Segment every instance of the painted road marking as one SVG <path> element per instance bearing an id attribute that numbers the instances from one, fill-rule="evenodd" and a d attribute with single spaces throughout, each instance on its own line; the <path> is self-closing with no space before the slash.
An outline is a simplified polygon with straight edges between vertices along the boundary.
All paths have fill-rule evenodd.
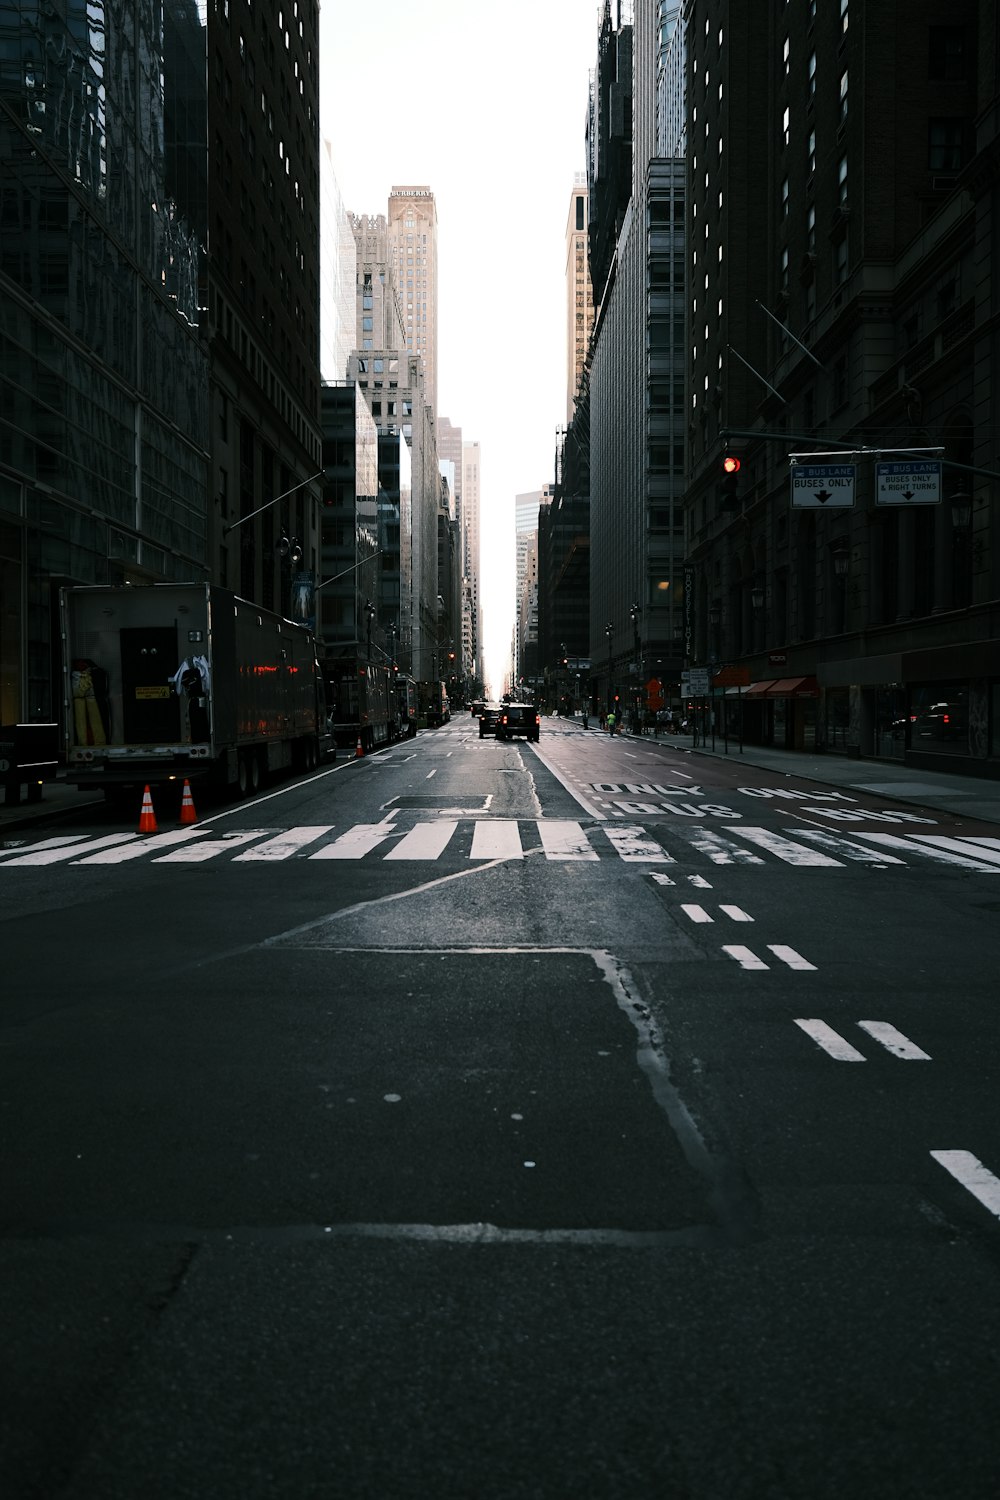
<path id="1" fill-rule="evenodd" d="M 928 844 L 959 853 L 975 857 L 988 863 L 1000 865 L 1000 841 L 975 838 L 953 838 L 920 834 L 913 836 L 914 841 L 920 844 Z"/>
<path id="2" fill-rule="evenodd" d="M 485 820 L 476 822 L 470 858 L 474 860 L 513 859 L 523 858 L 523 850 L 520 837 L 519 826 L 516 820 Z"/>
<path id="3" fill-rule="evenodd" d="M 883 866 L 887 866 L 891 864 L 904 865 L 904 861 L 893 855 L 883 852 L 878 852 L 856 843 L 851 840 L 822 831 L 795 829 L 796 834 L 800 837 L 832 851 L 849 860 Z"/>
<path id="4" fill-rule="evenodd" d="M 766 850 L 790 865 L 804 867 L 820 867 L 841 866 L 841 861 L 761 827 L 738 826 L 731 831 L 736 835 L 749 841 Z"/>
<path id="5" fill-rule="evenodd" d="M 906 1060 L 932 1060 L 929 1055 L 889 1023 L 862 1020 L 856 1023 L 890 1052 Z"/>
<path id="6" fill-rule="evenodd" d="M 334 825 L 305 825 L 292 828 L 235 857 L 234 862 L 251 861 L 274 861 L 287 859 L 301 850 L 305 846 L 333 830 Z"/>
<path id="7" fill-rule="evenodd" d="M 457 821 L 443 820 L 439 822 L 419 824 L 409 831 L 385 856 L 386 861 L 395 860 L 406 860 L 437 859 L 447 846 L 457 827 Z"/>
<path id="8" fill-rule="evenodd" d="M 723 945 L 723 951 L 736 960 L 742 968 L 750 970 L 767 970 L 770 966 L 754 954 L 752 950 L 746 947 L 738 945 Z"/>
<path id="9" fill-rule="evenodd" d="M 81 859 L 74 859 L 73 863 L 77 865 L 118 864 L 143 857 L 160 849 L 174 846 L 214 831 L 203 826 L 174 830 L 143 838 L 120 847 L 111 847 Z"/>
<path id="10" fill-rule="evenodd" d="M 826 1023 L 819 1019 L 807 1019 L 795 1018 L 794 1024 L 801 1028 L 819 1046 L 831 1056 L 840 1061 L 863 1062 L 867 1060 L 864 1055 L 850 1044 Z"/>
<path id="11" fill-rule="evenodd" d="M 795 1024 L 811 1036 L 814 1041 L 832 1056 L 841 1061 L 867 1061 L 865 1057 L 828 1024 L 818 1019 L 795 1019 Z M 858 1026 L 894 1055 L 905 1060 L 931 1060 L 928 1054 L 888 1023 L 869 1021 L 859 1021 Z"/>
<path id="12" fill-rule="evenodd" d="M 713 923 L 714 919 L 702 906 L 694 904 L 682 904 L 681 909 L 694 923 Z"/>
<path id="13" fill-rule="evenodd" d="M 362 858 L 396 832 L 392 824 L 384 822 L 380 824 L 364 825 L 355 825 L 331 843 L 326 845 L 307 857 L 311 860 L 329 859 L 342 860 L 356 860 Z"/>
<path id="14" fill-rule="evenodd" d="M 86 839 L 86 835 L 82 834 L 64 835 L 50 838 L 30 846 L 35 853 L 51 849 L 55 849 L 73 844 L 79 844 Z M 15 854 L 26 846 L 23 840 L 13 844 L 7 849 L 0 849 L 0 858 Z"/>
<path id="15" fill-rule="evenodd" d="M 659 872 L 650 872 L 652 880 L 658 884 L 664 886 L 674 886 L 675 882 L 672 878 Z"/>
<path id="16" fill-rule="evenodd" d="M 970 1152 L 959 1150 L 937 1150 L 930 1153 L 951 1175 L 965 1187 L 995 1216 L 1000 1217 L 1000 1180 L 992 1173 Z"/>
<path id="17" fill-rule="evenodd" d="M 666 863 L 674 863 L 673 858 L 657 843 L 648 834 L 643 827 L 623 825 L 618 827 L 603 828 L 603 832 L 624 862 Z"/>
<path id="18" fill-rule="evenodd" d="M 816 967 L 805 959 L 789 946 L 778 944 L 767 944 L 768 949 L 779 959 L 793 969 L 801 971 L 815 971 Z"/>
<path id="19" fill-rule="evenodd" d="M 5 860 L 1 868 L 7 869 L 17 866 L 38 866 L 49 865 L 62 861 L 69 861 L 85 851 L 100 849 L 137 840 L 138 834 L 129 832 L 107 835 L 67 847 L 52 847 L 48 840 L 44 845 L 34 847 L 29 853 Z"/>
<path id="20" fill-rule="evenodd" d="M 918 843 L 919 835 L 909 838 L 883 833 L 858 831 L 857 837 L 882 846 L 904 850 L 912 854 L 919 853 L 933 860 L 966 869 L 992 873 L 996 873 L 998 868 L 982 859 L 971 858 L 967 850 L 960 852 L 946 848 L 937 848 L 932 845 Z M 950 841 L 955 845 L 959 841 Z"/>
<path id="21" fill-rule="evenodd" d="M 188 845 L 169 854 L 157 857 L 153 862 L 158 863 L 196 863 L 205 861 L 238 846 L 249 843 L 264 836 L 268 831 L 267 829 L 235 830 L 225 834 L 221 838 Z"/>
<path id="22" fill-rule="evenodd" d="M 555 860 L 594 861 L 598 859 L 597 853 L 591 847 L 581 826 L 574 821 L 556 820 L 541 820 L 538 824 L 543 849 L 547 858 Z"/>
<path id="23" fill-rule="evenodd" d="M 687 834 L 691 846 L 706 855 L 714 864 L 721 865 L 743 864 L 748 865 L 762 865 L 766 863 L 757 855 L 715 833 L 705 831 L 693 832 Z"/>
<path id="24" fill-rule="evenodd" d="M 722 904 L 719 909 L 734 921 L 741 922 L 752 923 L 754 919 L 739 907 L 734 905 Z"/>

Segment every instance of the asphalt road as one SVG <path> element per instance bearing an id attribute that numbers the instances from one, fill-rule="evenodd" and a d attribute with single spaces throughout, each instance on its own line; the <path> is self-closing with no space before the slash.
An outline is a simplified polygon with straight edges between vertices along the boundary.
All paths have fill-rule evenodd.
<path id="1" fill-rule="evenodd" d="M 5 1496 L 98 1500 L 299 1497 L 669 1497 L 674 1500 L 989 1496 L 1000 1494 L 1000 1147 L 997 980 L 1000 963 L 1000 845 L 996 826 L 546 719 L 539 745 L 493 743 L 465 715 L 415 741 L 268 789 L 252 802 L 200 806 L 193 827 L 163 808 L 152 836 L 95 808 L 0 845 L 3 986 L 0 1070 L 1 1489 Z"/>

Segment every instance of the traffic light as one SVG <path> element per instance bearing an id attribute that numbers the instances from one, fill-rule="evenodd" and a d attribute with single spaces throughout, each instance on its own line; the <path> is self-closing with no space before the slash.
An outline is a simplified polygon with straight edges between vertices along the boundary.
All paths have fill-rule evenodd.
<path id="1" fill-rule="evenodd" d="M 741 462 L 739 458 L 731 454 L 726 454 L 723 460 L 723 477 L 721 489 L 721 501 L 723 509 L 734 509 L 738 503 L 739 477 Z"/>

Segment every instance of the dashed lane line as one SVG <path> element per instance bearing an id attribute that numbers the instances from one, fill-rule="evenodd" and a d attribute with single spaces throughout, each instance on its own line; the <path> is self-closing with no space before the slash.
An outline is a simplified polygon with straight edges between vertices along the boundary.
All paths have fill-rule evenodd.
<path id="1" fill-rule="evenodd" d="M 934 1150 L 929 1154 L 996 1217 L 1000 1218 L 1000 1181 L 973 1153 L 963 1150 Z"/>

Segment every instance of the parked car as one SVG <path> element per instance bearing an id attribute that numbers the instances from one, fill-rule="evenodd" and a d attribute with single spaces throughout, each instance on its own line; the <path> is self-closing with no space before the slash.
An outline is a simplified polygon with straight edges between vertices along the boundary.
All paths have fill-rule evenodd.
<path id="1" fill-rule="evenodd" d="M 483 738 L 486 734 L 496 734 L 497 726 L 501 711 L 500 705 L 493 703 L 485 703 L 479 716 L 479 737 Z"/>
<path id="2" fill-rule="evenodd" d="M 521 734 L 531 741 L 538 742 L 540 733 L 540 715 L 535 705 L 509 702 L 502 705 L 495 733 L 497 740 L 507 740 Z"/>

